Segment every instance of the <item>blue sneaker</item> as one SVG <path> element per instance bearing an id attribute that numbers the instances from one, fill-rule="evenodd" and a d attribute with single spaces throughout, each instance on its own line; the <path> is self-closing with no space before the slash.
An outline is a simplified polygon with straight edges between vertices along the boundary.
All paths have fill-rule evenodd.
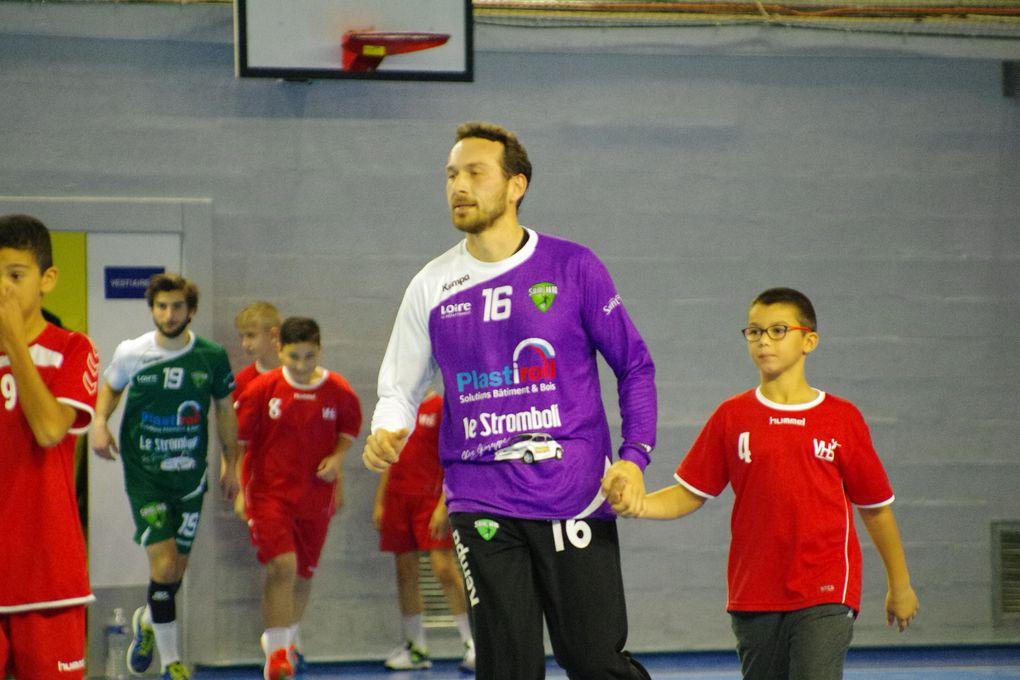
<path id="1" fill-rule="evenodd" d="M 162 675 L 162 680 L 190 680 L 190 674 L 186 667 L 181 662 L 172 662 L 167 666 Z"/>
<path id="2" fill-rule="evenodd" d="M 307 668 L 305 659 L 303 654 L 299 651 L 295 645 L 291 645 L 289 649 L 289 655 L 293 669 L 296 674 L 303 674 Z"/>
<path id="3" fill-rule="evenodd" d="M 155 643 L 154 631 L 150 623 L 144 621 L 146 606 L 135 609 L 132 619 L 132 629 L 133 639 L 128 648 L 126 658 L 128 670 L 135 675 L 140 675 L 145 673 L 152 663 Z"/>

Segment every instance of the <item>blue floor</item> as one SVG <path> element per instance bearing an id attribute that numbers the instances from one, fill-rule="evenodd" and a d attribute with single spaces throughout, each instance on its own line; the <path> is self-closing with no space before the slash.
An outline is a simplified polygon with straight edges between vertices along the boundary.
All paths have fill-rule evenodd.
<path id="1" fill-rule="evenodd" d="M 1020 679 L 1020 646 L 923 648 L 866 650 L 851 650 L 846 665 L 845 680 L 993 680 L 1007 678 Z M 642 654 L 635 655 L 646 667 L 654 680 L 740 680 L 735 653 L 710 653 Z M 380 662 L 367 662 L 336 664 L 311 664 L 303 680 L 469 680 L 472 676 L 458 671 L 454 660 L 438 660 L 429 671 L 386 671 Z M 253 680 L 261 677 L 261 668 L 249 667 L 224 669 L 199 668 L 195 680 Z M 564 680 L 567 676 L 551 661 L 546 675 L 549 680 Z"/>

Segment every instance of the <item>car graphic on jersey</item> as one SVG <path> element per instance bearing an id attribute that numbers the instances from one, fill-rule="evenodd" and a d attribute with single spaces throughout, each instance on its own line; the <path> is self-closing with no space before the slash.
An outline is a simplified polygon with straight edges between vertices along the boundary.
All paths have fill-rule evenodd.
<path id="1" fill-rule="evenodd" d="M 563 455 L 563 447 L 547 433 L 525 433 L 516 436 L 510 441 L 509 445 L 495 452 L 494 461 L 522 460 L 529 464 L 543 460 L 552 459 L 561 459 Z"/>

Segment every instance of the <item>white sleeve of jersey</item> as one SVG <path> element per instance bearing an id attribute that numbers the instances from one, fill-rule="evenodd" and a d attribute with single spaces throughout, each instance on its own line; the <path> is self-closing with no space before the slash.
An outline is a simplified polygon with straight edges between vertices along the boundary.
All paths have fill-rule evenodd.
<path id="1" fill-rule="evenodd" d="M 393 431 L 406 427 L 410 432 L 414 428 L 419 404 L 437 369 L 432 353 L 428 324 L 430 305 L 423 276 L 419 274 L 408 287 L 400 306 L 379 374 L 377 391 L 379 399 L 372 418 L 371 431 L 381 428 Z"/>
<path id="2" fill-rule="evenodd" d="M 118 344 L 110 361 L 103 373 L 103 378 L 117 392 L 123 391 L 132 378 L 129 365 L 134 363 L 133 359 L 136 352 L 132 351 L 136 342 L 129 339 Z"/>

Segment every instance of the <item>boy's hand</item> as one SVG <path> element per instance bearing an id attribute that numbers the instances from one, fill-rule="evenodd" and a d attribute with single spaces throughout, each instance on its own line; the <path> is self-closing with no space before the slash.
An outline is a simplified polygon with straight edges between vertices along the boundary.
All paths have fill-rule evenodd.
<path id="1" fill-rule="evenodd" d="M 335 509 L 339 511 L 344 502 L 342 461 L 344 457 L 339 453 L 335 453 L 323 458 L 318 465 L 316 472 L 316 477 L 320 480 L 327 483 L 336 482 L 334 493 L 334 497 Z"/>
<path id="2" fill-rule="evenodd" d="M 440 501 L 436 506 L 430 518 L 429 527 L 430 533 L 433 539 L 440 540 L 447 537 L 450 533 L 451 529 L 449 519 L 448 511 L 444 502 Z"/>
<path id="3" fill-rule="evenodd" d="M 22 311 L 10 285 L 0 286 L 0 349 L 9 354 L 13 342 L 24 342 L 24 321 Z"/>
<path id="4" fill-rule="evenodd" d="M 247 514 L 245 494 L 242 480 L 243 460 L 246 452 L 242 449 L 241 454 L 237 458 L 235 466 L 235 474 L 238 480 L 238 491 L 233 500 L 233 507 L 235 515 L 242 521 L 247 523 L 249 518 Z"/>
<path id="5" fill-rule="evenodd" d="M 239 485 L 239 490 L 234 499 L 233 504 L 234 513 L 240 520 L 247 523 L 248 519 L 246 508 L 246 503 L 243 489 Z"/>
<path id="6" fill-rule="evenodd" d="M 381 472 L 397 461 L 399 454 L 406 442 L 409 432 L 407 428 L 402 428 L 397 431 L 389 431 L 380 428 L 376 430 L 367 438 L 365 447 L 362 456 L 365 466 L 375 472 Z"/>
<path id="7" fill-rule="evenodd" d="M 95 422 L 91 430 L 91 436 L 92 448 L 95 454 L 102 458 L 109 460 L 116 460 L 119 450 L 116 443 L 104 422 Z"/>
<path id="8" fill-rule="evenodd" d="M 887 593 L 885 603 L 888 626 L 897 625 L 900 632 L 905 631 L 915 618 L 919 609 L 919 601 L 912 587 L 908 586 L 904 589 L 900 589 L 894 592 L 891 588 Z"/>
<path id="9" fill-rule="evenodd" d="M 322 481 L 327 482 L 332 482 L 340 478 L 342 471 L 342 457 L 337 454 L 332 454 L 321 459 L 316 471 L 316 477 Z"/>
<path id="10" fill-rule="evenodd" d="M 644 510 L 645 490 L 643 474 L 640 468 L 631 461 L 621 460 L 613 464 L 606 473 L 602 481 L 602 491 L 615 512 L 624 517 L 640 517 Z"/>

